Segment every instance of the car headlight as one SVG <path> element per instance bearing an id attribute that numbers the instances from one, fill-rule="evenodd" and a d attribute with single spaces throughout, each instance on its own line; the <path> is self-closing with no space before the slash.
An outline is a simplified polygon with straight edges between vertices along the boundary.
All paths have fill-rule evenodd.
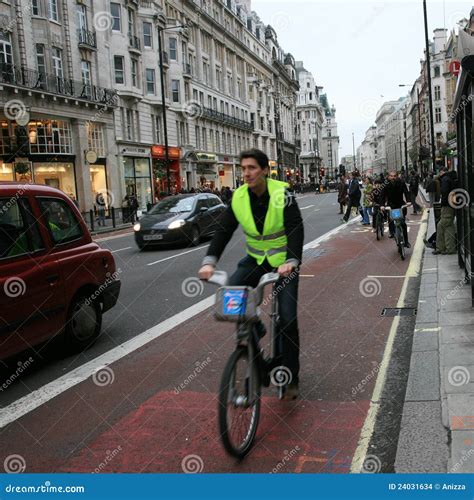
<path id="1" fill-rule="evenodd" d="M 137 232 L 138 231 L 140 231 L 141 227 L 140 223 L 138 223 L 133 226 L 133 230 Z"/>
<path id="2" fill-rule="evenodd" d="M 183 220 L 178 220 L 169 224 L 168 229 L 177 229 L 185 225 L 186 222 Z"/>

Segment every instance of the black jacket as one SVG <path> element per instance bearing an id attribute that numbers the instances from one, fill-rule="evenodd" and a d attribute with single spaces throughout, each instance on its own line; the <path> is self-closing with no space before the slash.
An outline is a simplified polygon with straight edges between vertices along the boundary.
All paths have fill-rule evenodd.
<path id="1" fill-rule="evenodd" d="M 457 177 L 455 172 L 451 171 L 452 172 L 448 172 L 441 176 L 440 181 L 441 202 L 441 206 L 445 206 L 445 207 L 449 206 L 449 193 L 456 187 Z"/>
<path id="2" fill-rule="evenodd" d="M 393 182 L 386 183 L 384 190 L 384 195 L 385 203 L 393 209 L 401 208 L 404 204 L 410 202 L 410 194 L 405 183 L 401 179 L 397 179 Z"/>
<path id="3" fill-rule="evenodd" d="M 286 235 L 288 240 L 287 247 L 287 261 L 294 260 L 296 264 L 300 264 L 302 260 L 302 255 L 304 239 L 304 231 L 303 222 L 299 208 L 294 197 L 287 190 L 287 202 L 284 209 L 284 222 Z M 235 216 L 231 205 L 222 214 L 219 220 L 218 229 L 215 234 L 208 249 L 207 255 L 203 261 L 203 264 L 215 264 L 221 256 L 225 248 L 239 224 Z M 258 233 L 262 234 L 270 198 L 268 190 L 259 197 L 258 197 L 249 189 L 251 208 Z"/>

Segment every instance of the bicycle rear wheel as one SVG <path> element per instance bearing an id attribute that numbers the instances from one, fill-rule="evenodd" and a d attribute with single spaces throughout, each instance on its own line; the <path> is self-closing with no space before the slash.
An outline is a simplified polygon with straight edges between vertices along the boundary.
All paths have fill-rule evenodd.
<path id="1" fill-rule="evenodd" d="M 220 434 L 225 450 L 231 455 L 238 458 L 243 458 L 249 451 L 253 443 L 257 430 L 260 413 L 260 401 L 261 389 L 260 376 L 257 365 L 257 360 L 250 360 L 247 346 L 239 346 L 231 355 L 224 370 L 219 393 L 219 400 L 218 417 Z M 252 378 L 254 387 L 249 386 Z"/>
<path id="2" fill-rule="evenodd" d="M 405 244 L 403 235 L 402 231 L 400 227 L 396 227 L 396 229 L 395 238 L 397 243 L 398 249 L 398 251 L 402 260 L 405 260 Z"/>

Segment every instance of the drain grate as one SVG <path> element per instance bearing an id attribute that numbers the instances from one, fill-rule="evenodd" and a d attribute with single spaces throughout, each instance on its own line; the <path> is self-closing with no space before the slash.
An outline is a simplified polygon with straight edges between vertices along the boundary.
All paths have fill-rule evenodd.
<path id="1" fill-rule="evenodd" d="M 418 313 L 416 308 L 384 308 L 382 311 L 381 316 L 391 317 L 400 316 L 414 316 Z"/>

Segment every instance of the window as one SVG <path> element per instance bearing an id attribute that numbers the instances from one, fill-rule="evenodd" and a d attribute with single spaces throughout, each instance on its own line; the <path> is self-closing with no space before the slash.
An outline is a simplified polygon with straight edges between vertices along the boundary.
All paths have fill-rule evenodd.
<path id="1" fill-rule="evenodd" d="M 199 126 L 195 126 L 195 130 L 196 144 L 196 148 L 199 149 L 201 148 L 201 143 L 200 130 Z"/>
<path id="2" fill-rule="evenodd" d="M 127 140 L 132 140 L 133 138 L 133 117 L 132 110 L 128 109 L 126 111 L 126 136 Z"/>
<path id="3" fill-rule="evenodd" d="M 181 102 L 180 101 L 179 88 L 179 84 L 180 84 L 179 80 L 172 80 L 171 84 L 172 94 L 172 102 L 177 103 Z"/>
<path id="4" fill-rule="evenodd" d="M 58 0 L 48 0 L 48 16 L 50 20 L 57 22 L 59 21 L 58 4 Z"/>
<path id="5" fill-rule="evenodd" d="M 440 75 L 440 68 L 439 66 L 435 66 L 434 69 L 434 77 L 439 77 Z"/>
<path id="6" fill-rule="evenodd" d="M 156 70 L 147 68 L 146 71 L 146 86 L 147 94 L 155 94 L 155 71 Z"/>
<path id="7" fill-rule="evenodd" d="M 148 48 L 152 48 L 153 44 L 153 35 L 152 24 L 144 21 L 143 26 L 144 46 L 144 47 Z"/>
<path id="8" fill-rule="evenodd" d="M 72 135 L 70 125 L 68 122 L 56 120 L 38 120 L 34 121 L 30 121 L 28 125 L 28 131 L 30 154 L 58 153 L 56 154 L 72 154 L 73 150 Z"/>
<path id="9" fill-rule="evenodd" d="M 5 198 L 0 200 L 0 259 L 12 258 L 44 249 L 44 245 L 38 227 L 27 200 L 22 198 Z"/>
<path id="10" fill-rule="evenodd" d="M 87 18 L 87 13 L 86 6 L 82 4 L 78 4 L 76 5 L 77 11 L 77 25 L 78 23 L 79 30 L 84 31 L 88 29 Z"/>
<path id="11" fill-rule="evenodd" d="M 32 0 L 32 15 L 35 16 L 41 16 L 42 13 L 41 8 L 40 0 Z"/>
<path id="12" fill-rule="evenodd" d="M 99 157 L 104 157 L 105 155 L 104 138 L 103 133 L 103 129 L 101 124 L 92 122 L 88 121 L 90 122 L 86 122 L 86 126 L 88 138 L 88 148 L 95 151 Z"/>
<path id="13" fill-rule="evenodd" d="M 63 78 L 62 56 L 62 52 L 60 48 L 53 47 L 52 50 L 52 55 L 53 67 L 54 75 L 58 78 Z"/>
<path id="14" fill-rule="evenodd" d="M 128 12 L 128 33 L 129 37 L 131 37 L 135 36 L 135 13 L 132 8 L 131 10 L 129 7 Z"/>
<path id="15" fill-rule="evenodd" d="M 442 119 L 442 115 L 441 108 L 435 108 L 435 122 L 437 123 L 441 123 Z"/>
<path id="16" fill-rule="evenodd" d="M 45 49 L 43 44 L 37 44 L 36 47 L 36 55 L 37 69 L 41 83 L 44 83 L 45 80 L 46 68 Z"/>
<path id="17" fill-rule="evenodd" d="M 441 99 L 441 90 L 440 86 L 435 86 L 434 88 L 435 100 L 437 101 Z"/>
<path id="18" fill-rule="evenodd" d="M 170 60 L 178 61 L 177 60 L 177 40 L 174 38 L 170 38 L 169 41 L 169 56 Z"/>
<path id="19" fill-rule="evenodd" d="M 131 70 L 132 86 L 135 87 L 139 87 L 138 70 L 138 62 L 137 60 L 132 58 L 131 61 Z"/>
<path id="20" fill-rule="evenodd" d="M 12 49 L 10 38 L 10 34 L 0 30 L 0 64 L 13 64 Z"/>
<path id="21" fill-rule="evenodd" d="M 209 62 L 204 60 L 203 63 L 203 80 L 206 85 L 210 84 L 209 83 L 209 73 L 210 67 Z"/>
<path id="22" fill-rule="evenodd" d="M 115 79 L 115 83 L 118 84 L 124 84 L 125 82 L 124 67 L 124 57 L 120 56 L 114 56 L 114 63 Z"/>
<path id="23" fill-rule="evenodd" d="M 83 233 L 82 229 L 75 215 L 69 206 L 64 200 L 57 198 L 40 198 L 38 199 L 42 215 L 45 219 L 52 239 L 55 245 L 64 244 L 73 241 L 82 237 Z"/>
<path id="24" fill-rule="evenodd" d="M 115 31 L 121 31 L 121 8 L 120 4 L 116 3 L 111 3 L 110 6 L 111 10 L 112 22 L 112 30 Z"/>
<path id="25" fill-rule="evenodd" d="M 83 60 L 81 62 L 81 68 L 82 82 L 84 87 L 83 89 L 83 93 L 87 96 L 91 96 L 91 88 L 92 84 L 91 77 L 91 67 L 90 62 Z"/>
<path id="26" fill-rule="evenodd" d="M 162 117 L 157 115 L 155 118 L 155 139 L 158 144 L 161 144 L 162 140 Z"/>
<path id="27" fill-rule="evenodd" d="M 204 127 L 202 127 L 202 144 L 203 150 L 207 151 L 207 129 Z"/>

